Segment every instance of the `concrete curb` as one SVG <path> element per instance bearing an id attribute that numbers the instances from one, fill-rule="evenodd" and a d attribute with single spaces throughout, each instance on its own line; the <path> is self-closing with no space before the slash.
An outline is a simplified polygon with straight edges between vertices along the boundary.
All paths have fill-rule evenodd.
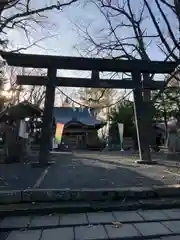
<path id="1" fill-rule="evenodd" d="M 22 201 L 22 191 L 20 190 L 6 190 L 8 191 L 1 190 L 0 193 L 0 204 L 5 204 L 3 203 L 7 204 L 14 203 L 18 203 Z"/>
<path id="2" fill-rule="evenodd" d="M 169 185 L 165 186 L 155 186 L 151 188 L 145 187 L 118 188 L 104 189 L 73 189 L 75 190 L 67 189 L 34 189 L 18 190 L 14 190 L 0 191 L 0 204 L 19 203 L 26 202 L 24 203 L 33 202 L 52 202 L 75 201 L 84 201 L 88 202 L 95 201 L 102 201 L 121 200 L 125 199 L 128 200 L 156 198 L 172 197 L 176 197 L 180 196 L 180 185 Z"/>
<path id="3" fill-rule="evenodd" d="M 180 160 L 180 153 L 179 152 L 177 153 L 166 153 L 166 155 L 165 155 L 167 160 L 170 160 L 173 161 L 171 160 L 178 161 Z"/>
<path id="4" fill-rule="evenodd" d="M 152 210 L 171 209 L 180 208 L 180 201 L 178 197 L 177 199 L 171 198 L 161 199 L 155 200 L 153 199 L 136 201 L 130 201 L 124 202 L 120 201 L 94 202 L 89 203 L 85 202 L 77 202 L 75 203 L 71 201 L 67 203 L 24 203 L 18 204 L 0 205 L 0 217 L 11 216 L 16 216 L 37 215 L 37 214 L 41 215 L 45 215 L 55 213 L 60 213 L 66 214 L 90 212 L 96 212 L 101 211 L 105 212 L 116 211 L 128 211 L 132 210 L 135 211 L 140 209 L 143 210 Z"/>

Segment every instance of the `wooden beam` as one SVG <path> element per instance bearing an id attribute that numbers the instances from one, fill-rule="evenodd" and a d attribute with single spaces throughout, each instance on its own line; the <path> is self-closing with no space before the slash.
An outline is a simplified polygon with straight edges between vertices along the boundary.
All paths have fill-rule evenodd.
<path id="1" fill-rule="evenodd" d="M 72 57 L 59 56 L 43 55 L 39 55 L 25 54 L 5 52 L 0 51 L 0 54 L 7 62 L 10 66 L 16 66 L 38 68 L 46 68 L 53 67 L 58 69 L 81 70 L 99 71 L 122 72 L 127 72 L 138 71 L 144 73 L 169 73 L 173 72 L 180 62 L 180 61 L 172 62 L 155 61 L 139 60 L 124 60 L 110 59 L 94 58 Z"/>
<path id="2" fill-rule="evenodd" d="M 129 80 L 116 80 L 110 79 L 112 80 L 106 79 L 101 79 L 98 81 L 94 81 L 90 79 L 84 78 L 74 78 L 56 77 L 56 81 L 55 82 L 56 86 L 71 87 L 82 87 L 101 88 L 108 88 L 127 89 L 132 89 L 136 87 L 136 85 L 133 81 Z M 17 84 L 20 85 L 40 85 L 38 86 L 47 85 L 48 83 L 48 78 L 44 76 L 26 76 L 18 75 L 17 78 Z M 154 90 L 162 88 L 164 86 L 164 82 L 162 81 L 149 81 L 148 83 L 144 83 L 143 85 L 145 89 L 149 89 Z"/>

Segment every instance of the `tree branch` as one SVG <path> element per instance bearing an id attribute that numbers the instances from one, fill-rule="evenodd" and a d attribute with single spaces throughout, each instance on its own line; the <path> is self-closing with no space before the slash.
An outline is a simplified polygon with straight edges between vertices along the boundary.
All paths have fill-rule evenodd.
<path id="1" fill-rule="evenodd" d="M 31 10 L 28 8 L 28 12 L 26 7 L 26 11 L 21 13 L 14 14 L 14 15 L 8 18 L 3 22 L 1 23 L 0 28 L 0 32 L 2 32 L 2 31 L 8 24 L 14 20 L 19 18 L 23 18 L 31 15 L 31 16 L 36 14 L 49 11 L 55 9 L 60 10 L 65 7 L 72 4 L 73 3 L 77 2 L 77 0 L 70 0 L 69 2 L 60 4 L 59 0 L 58 2 L 57 0 L 57 4 L 55 4 L 45 7 L 33 10 Z M 28 6 L 29 6 L 29 0 L 28 2 Z"/>
<path id="2" fill-rule="evenodd" d="M 178 60 L 178 57 L 173 53 L 172 52 L 172 51 L 169 45 L 165 39 L 159 26 L 158 25 L 158 24 L 152 11 L 147 1 L 148 0 L 144 0 L 145 4 L 147 8 L 153 23 L 154 23 L 154 25 L 158 33 L 162 43 L 163 43 L 166 48 L 169 54 L 170 53 L 171 53 L 173 58 L 176 60 Z"/>

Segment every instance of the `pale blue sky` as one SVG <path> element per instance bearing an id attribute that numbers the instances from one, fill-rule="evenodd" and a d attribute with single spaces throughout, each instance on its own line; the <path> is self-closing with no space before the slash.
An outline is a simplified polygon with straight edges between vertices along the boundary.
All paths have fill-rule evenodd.
<path id="1" fill-rule="evenodd" d="M 54 27 L 46 27 L 45 30 L 38 28 L 37 31 L 32 33 L 32 37 L 37 40 L 45 35 L 49 34 L 59 34 L 56 37 L 47 39 L 39 43 L 45 50 L 36 47 L 32 47 L 25 52 L 34 53 L 54 54 L 59 55 L 70 55 L 75 56 L 79 55 L 78 51 L 73 47 L 82 41 L 82 38 L 78 35 L 77 30 L 74 23 L 78 24 L 80 23 L 86 26 L 91 22 L 91 32 L 98 32 L 102 27 L 107 28 L 107 23 L 99 12 L 96 7 L 91 4 L 87 4 L 86 7 L 78 3 L 64 9 L 63 12 L 54 11 L 47 14 L 49 21 L 54 23 L 57 25 Z M 9 35 L 11 42 L 13 42 L 13 47 L 21 47 L 27 45 L 27 42 L 22 35 L 21 31 L 12 31 Z M 150 55 L 152 59 L 162 59 L 162 54 L 156 47 L 151 44 L 148 50 Z M 142 0 L 132 0 L 133 8 L 134 13 L 138 13 L 140 4 L 139 6 L 138 2 Z M 154 32 L 153 26 L 148 19 L 147 21 L 144 22 L 145 27 L 147 28 L 149 33 Z M 156 8 L 153 3 L 155 1 L 151 0 L 151 6 L 154 12 L 158 15 L 158 11 L 156 11 Z M 166 11 L 166 15 L 169 14 L 169 19 L 173 18 L 171 13 Z M 126 35 L 131 35 L 130 31 L 126 29 Z M 56 0 L 45 0 L 48 2 L 56 2 Z M 33 2 L 37 4 L 37 0 Z M 115 2 L 121 0 L 114 0 Z M 121 35 L 124 33 L 120 33 Z"/>
<path id="2" fill-rule="evenodd" d="M 63 12 L 55 11 L 45 14 L 49 17 L 49 21 L 56 24 L 53 28 L 49 27 L 44 30 L 38 27 L 38 33 L 33 33 L 33 38 L 38 39 L 46 35 L 52 35 L 56 34 L 59 35 L 53 38 L 49 38 L 39 43 L 45 50 L 36 47 L 32 47 L 25 52 L 32 53 L 37 53 L 61 55 L 74 55 L 72 56 L 78 55 L 77 51 L 74 49 L 74 45 L 76 45 L 79 41 L 79 37 L 75 28 L 74 24 L 72 22 L 76 22 L 83 18 L 86 22 L 92 16 L 91 7 L 86 12 L 75 4 L 70 7 L 65 8 Z M 10 35 L 10 39 L 13 43 L 14 47 L 21 47 L 27 45 L 26 39 L 22 38 L 22 33 L 19 31 L 11 31 Z"/>

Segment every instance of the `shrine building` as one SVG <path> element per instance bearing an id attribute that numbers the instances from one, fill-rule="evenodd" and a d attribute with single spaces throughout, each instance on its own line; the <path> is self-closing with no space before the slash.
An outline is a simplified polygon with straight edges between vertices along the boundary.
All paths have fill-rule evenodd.
<path id="1" fill-rule="evenodd" d="M 55 123 L 60 123 L 64 124 L 64 128 L 62 138 L 62 144 L 66 144 L 67 145 L 72 149 L 96 149 L 100 148 L 101 143 L 99 138 L 98 137 L 97 131 L 105 125 L 106 123 L 101 120 L 97 119 L 95 115 L 94 110 L 87 107 L 77 107 L 63 106 L 61 107 L 54 107 L 54 112 L 53 114 Z"/>

